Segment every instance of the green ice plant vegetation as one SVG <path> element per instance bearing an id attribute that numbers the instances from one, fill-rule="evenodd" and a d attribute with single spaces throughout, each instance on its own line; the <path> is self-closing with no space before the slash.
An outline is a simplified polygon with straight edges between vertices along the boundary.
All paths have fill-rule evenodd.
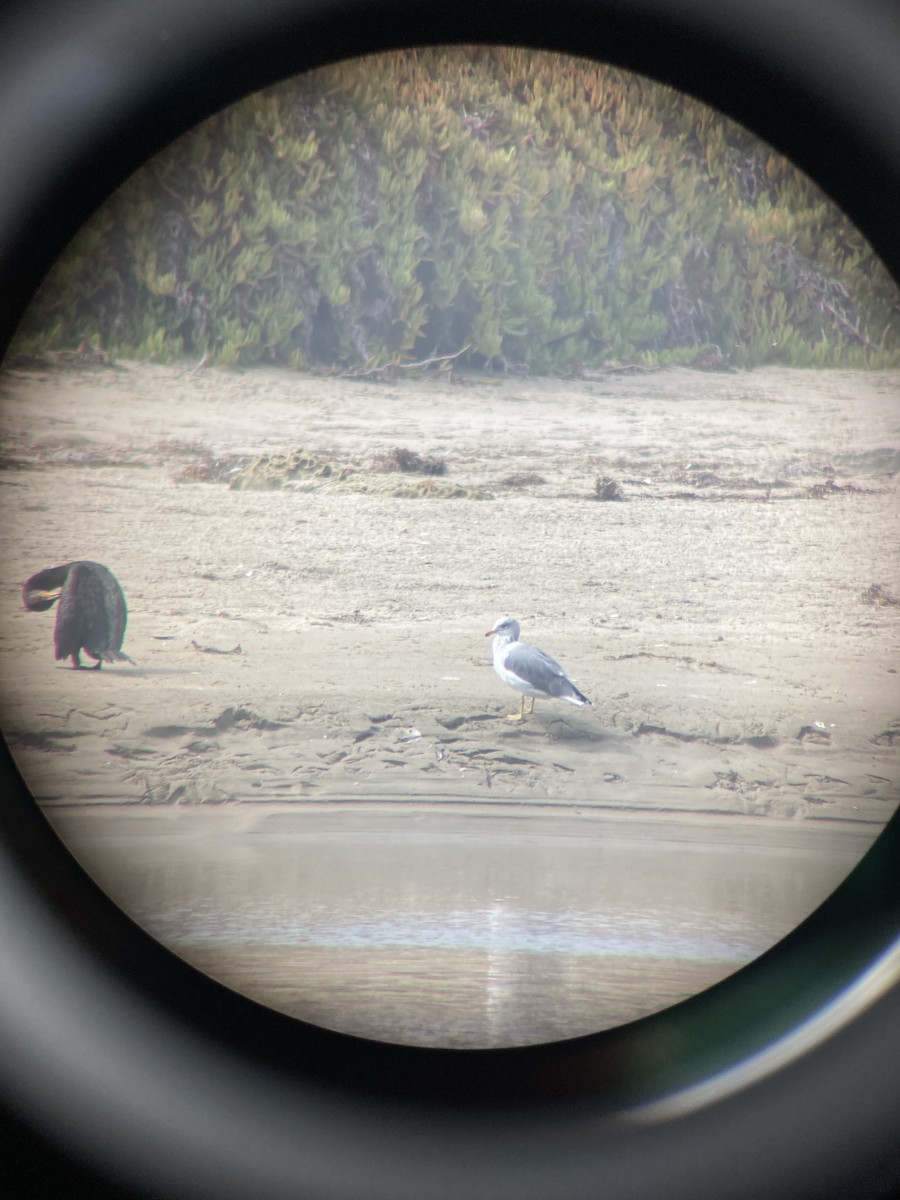
<path id="1" fill-rule="evenodd" d="M 84 227 L 50 273 L 25 317 L 13 352 L 61 349 L 89 343 L 120 357 L 163 360 L 192 355 L 224 367 L 267 364 L 354 372 L 457 356 L 458 362 L 495 370 L 551 374 L 611 364 L 684 364 L 715 345 L 733 366 L 885 367 L 900 364 L 900 301 L 897 288 L 860 233 L 808 178 L 742 128 L 689 97 L 620 70 L 564 56 L 507 48 L 461 47 L 403 52 L 341 63 L 257 93 L 194 129 L 141 168 Z"/>

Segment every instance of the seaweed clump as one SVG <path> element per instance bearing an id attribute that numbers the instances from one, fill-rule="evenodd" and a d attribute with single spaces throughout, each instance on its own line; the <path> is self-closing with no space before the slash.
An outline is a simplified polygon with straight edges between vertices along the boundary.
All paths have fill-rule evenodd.
<path id="1" fill-rule="evenodd" d="M 397 446 L 378 456 L 375 461 L 376 468 L 385 472 L 396 472 L 437 476 L 446 475 L 447 465 L 445 460 L 432 456 L 421 455 L 407 448 Z"/>

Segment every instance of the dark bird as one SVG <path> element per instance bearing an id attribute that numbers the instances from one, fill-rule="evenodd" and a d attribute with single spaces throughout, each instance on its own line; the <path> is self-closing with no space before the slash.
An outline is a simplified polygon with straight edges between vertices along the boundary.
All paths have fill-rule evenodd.
<path id="1" fill-rule="evenodd" d="M 82 560 L 46 569 L 30 577 L 23 587 L 23 603 L 28 611 L 47 611 L 59 600 L 54 635 L 56 660 L 71 658 L 74 669 L 84 669 L 79 658 L 82 649 L 97 662 L 92 669 L 99 669 L 103 662 L 125 661 L 135 663 L 121 648 L 127 623 L 127 609 L 124 594 L 117 579 L 107 567 L 95 562 Z"/>

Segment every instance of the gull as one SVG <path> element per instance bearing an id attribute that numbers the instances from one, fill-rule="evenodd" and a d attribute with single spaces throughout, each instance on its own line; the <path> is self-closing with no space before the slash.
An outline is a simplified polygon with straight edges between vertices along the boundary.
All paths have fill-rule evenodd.
<path id="1" fill-rule="evenodd" d="M 525 697 L 531 697 L 530 715 L 533 711 L 535 698 L 559 698 L 578 706 L 591 705 L 591 701 L 581 693 L 559 664 L 542 650 L 519 640 L 520 624 L 510 617 L 500 617 L 484 636 L 493 636 L 493 663 L 495 671 L 502 681 L 522 694 L 520 712 L 507 715 L 509 721 L 522 721 L 525 716 Z"/>

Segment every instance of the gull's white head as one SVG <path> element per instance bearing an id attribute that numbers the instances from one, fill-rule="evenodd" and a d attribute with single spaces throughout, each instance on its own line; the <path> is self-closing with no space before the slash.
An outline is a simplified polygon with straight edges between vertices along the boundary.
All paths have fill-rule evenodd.
<path id="1" fill-rule="evenodd" d="M 500 616 L 495 622 L 492 628 L 486 632 L 485 636 L 495 636 L 499 638 L 504 642 L 509 642 L 518 641 L 519 637 L 520 629 L 519 623 L 511 617 L 505 616 Z"/>

